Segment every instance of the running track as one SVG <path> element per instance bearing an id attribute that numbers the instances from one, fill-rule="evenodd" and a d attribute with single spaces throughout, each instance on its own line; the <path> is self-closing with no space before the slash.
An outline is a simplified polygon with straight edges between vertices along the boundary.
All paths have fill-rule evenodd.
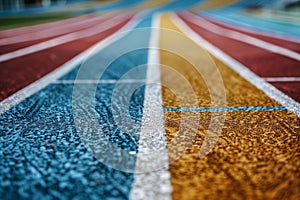
<path id="1" fill-rule="evenodd" d="M 0 196 L 4 199 L 205 199 L 295 199 L 299 196 L 299 163 L 300 69 L 300 40 L 293 30 L 300 30 L 297 25 L 281 34 L 281 22 L 265 19 L 261 22 L 256 21 L 248 15 L 240 12 L 249 2 L 243 1 L 221 9 L 196 13 L 183 10 L 201 7 L 203 1 L 194 1 L 190 4 L 171 1 L 154 8 L 145 1 L 133 1 L 131 6 L 148 7 L 147 12 L 129 13 L 127 1 L 118 1 L 94 8 L 102 14 L 91 14 L 51 23 L 0 31 L 0 92 L 0 119 Z M 241 15 L 241 24 L 233 23 L 218 16 L 231 10 Z M 120 10 L 117 15 L 104 10 Z M 260 4 L 265 1 L 253 1 Z"/>

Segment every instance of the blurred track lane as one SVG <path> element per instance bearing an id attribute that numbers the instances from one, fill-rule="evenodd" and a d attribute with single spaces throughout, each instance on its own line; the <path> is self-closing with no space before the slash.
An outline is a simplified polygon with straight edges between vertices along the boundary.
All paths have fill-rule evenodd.
<path id="1" fill-rule="evenodd" d="M 219 48 L 227 54 L 237 60 L 257 74 L 258 76 L 263 77 L 300 77 L 299 61 L 291 58 L 271 52 L 266 49 L 259 48 L 250 44 L 245 43 L 231 38 L 228 38 L 205 29 L 205 27 L 200 27 L 203 25 L 193 23 L 189 18 L 183 15 L 180 15 L 186 24 L 193 30 L 202 37 L 211 43 Z M 300 102 L 300 98 L 299 93 L 295 93 L 295 88 L 286 85 L 283 87 L 278 87 L 278 82 L 275 86 L 283 92 L 294 99 L 295 101 Z M 288 85 L 292 86 L 291 84 Z"/>
<path id="2" fill-rule="evenodd" d="M 39 79 L 45 75 L 63 64 L 89 47 L 98 42 L 102 40 L 115 32 L 125 25 L 131 18 L 126 18 L 121 21 L 115 24 L 110 28 L 101 34 L 96 35 L 92 34 L 84 38 L 79 38 L 76 40 L 72 41 L 34 53 L 1 63 L 1 71 L 0 75 L 1 75 L 0 81 L 1 91 L 0 97 L 1 101 L 31 83 Z"/>
<path id="3" fill-rule="evenodd" d="M 46 38 L 57 36 L 84 29 L 94 26 L 110 18 L 111 17 L 99 16 L 91 16 L 85 19 L 78 19 L 78 21 L 68 22 L 70 23 L 65 23 L 57 25 L 57 24 L 52 26 L 49 23 L 47 27 L 41 27 L 31 31 L 30 30 L 22 31 L 15 35 L 12 34 L 0 39 L 0 46 L 8 45 L 17 43 Z"/>
<path id="4" fill-rule="evenodd" d="M 276 102 L 233 70 L 216 56 L 211 56 L 222 75 L 226 92 L 227 106 L 234 106 L 224 108 L 226 118 L 217 142 L 208 156 L 199 159 L 199 153 L 209 132 L 209 126 L 212 120 L 216 120 L 213 116 L 215 110 L 223 111 L 222 109 L 209 106 L 210 96 L 206 91 L 206 84 L 202 79 L 203 74 L 195 73 L 194 67 L 209 70 L 209 64 L 202 59 L 196 62 L 200 65 L 193 66 L 184 59 L 189 58 L 199 59 L 204 52 L 202 48 L 207 46 L 199 42 L 196 47 L 194 40 L 188 38 L 188 31 L 177 24 L 177 20 L 164 14 L 161 21 L 161 27 L 177 31 L 182 31 L 188 39 L 174 42 L 169 34 L 161 35 L 161 48 L 167 46 L 178 50 L 182 46 L 188 47 L 179 55 L 161 50 L 161 63 L 172 67 L 185 75 L 196 92 L 199 100 L 199 106 L 205 106 L 198 109 L 194 106 L 187 108 L 181 108 L 176 96 L 166 88 L 162 88 L 163 102 L 165 109 L 165 124 L 168 147 L 179 134 L 183 139 L 176 149 L 186 149 L 184 153 L 176 160 L 170 164 L 171 182 L 173 190 L 172 199 L 178 200 L 207 199 L 276 199 L 284 194 L 287 199 L 297 199 L 299 182 L 294 176 L 297 172 L 299 165 L 299 159 L 295 153 L 299 146 L 297 138 L 299 123 L 299 118 L 293 113 L 287 111 Z M 194 129 L 188 125 L 181 130 L 183 115 L 189 116 L 190 123 L 198 119 L 200 124 Z M 196 132 L 191 145 L 187 147 L 185 144 L 187 137 Z M 173 80 L 168 73 L 162 72 L 162 81 Z M 187 99 L 191 99 L 192 93 L 183 94 Z M 169 157 L 173 156 L 174 150 L 169 148 Z M 269 112 L 263 105 L 272 106 Z M 183 85 L 174 83 L 178 88 Z M 246 106 L 239 111 L 240 105 Z M 208 112 L 198 112 L 204 109 Z M 253 105 L 258 106 L 255 111 Z M 209 78 L 214 79 L 215 75 Z"/>
<path id="5" fill-rule="evenodd" d="M 296 52 L 300 53 L 300 40 L 292 39 L 284 37 L 282 37 L 266 33 L 255 31 L 237 26 L 234 26 L 218 21 L 199 15 L 200 16 L 210 22 L 221 27 L 249 35 L 250 36 L 272 43 L 291 50 Z"/>

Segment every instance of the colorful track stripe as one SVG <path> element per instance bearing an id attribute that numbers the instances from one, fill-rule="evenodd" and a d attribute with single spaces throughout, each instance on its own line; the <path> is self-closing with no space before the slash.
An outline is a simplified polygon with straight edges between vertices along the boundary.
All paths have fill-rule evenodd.
<path id="1" fill-rule="evenodd" d="M 181 132 L 179 128 L 183 110 L 171 107 L 178 107 L 174 98 L 171 94 L 163 90 L 163 102 L 166 110 L 175 112 L 165 112 L 165 122 L 168 145 L 179 131 L 182 136 L 191 134 L 191 131 L 197 131 L 192 143 L 186 150 L 185 153 L 170 165 L 171 181 L 173 189 L 172 199 L 202 199 L 209 198 L 216 199 L 220 198 L 225 199 L 239 198 L 246 199 L 260 198 L 269 199 L 279 196 L 283 192 L 291 198 L 297 194 L 297 182 L 293 175 L 297 170 L 294 164 L 298 160 L 294 150 L 298 143 L 295 139 L 297 132 L 298 116 L 286 111 L 276 103 L 238 75 L 232 71 L 216 57 L 212 56 L 222 75 L 227 95 L 227 104 L 237 106 L 244 105 L 249 107 L 242 108 L 238 107 L 225 109 L 221 111 L 235 111 L 226 113 L 226 120 L 217 144 L 209 155 L 200 160 L 199 155 L 211 118 L 211 114 L 219 109 L 210 108 L 210 112 L 202 112 L 196 108 L 183 109 L 192 121 L 200 117 L 199 130 L 195 130 L 187 128 Z M 174 55 L 161 52 L 161 59 L 163 63 L 181 70 L 183 75 L 191 71 L 190 67 Z M 161 27 L 180 31 L 167 15 L 161 18 Z M 175 49 L 181 46 L 189 46 L 187 53 L 203 52 L 199 46 L 199 50 L 193 49 L 192 40 L 190 45 L 179 43 L 183 40 L 173 43 Z M 203 90 L 201 77 L 194 77 L 190 82 L 198 82 L 193 86 L 196 91 Z M 164 45 L 172 45 L 172 40 L 167 36 L 162 36 L 161 41 Z M 253 104 L 264 106 L 271 105 L 271 107 L 261 107 L 251 111 Z M 286 130 L 280 128 L 282 123 L 288 123 L 290 128 Z M 203 94 L 198 96 L 200 102 L 205 105 Z M 248 101 L 251 95 L 259 94 L 255 100 Z M 239 80 L 236 89 L 232 84 L 232 80 Z M 181 57 L 185 58 L 186 51 L 182 51 Z M 167 77 L 166 73 L 162 78 L 162 83 Z M 250 94 L 245 99 L 241 97 Z M 240 97 L 236 99 L 230 97 Z M 279 146 L 271 145 L 275 143 Z M 291 151 L 282 151 L 288 149 Z"/>

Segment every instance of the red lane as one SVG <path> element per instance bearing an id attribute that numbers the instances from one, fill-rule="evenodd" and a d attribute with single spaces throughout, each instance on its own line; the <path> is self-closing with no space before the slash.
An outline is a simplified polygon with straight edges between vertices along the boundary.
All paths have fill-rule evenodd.
<path id="1" fill-rule="evenodd" d="M 289 96 L 298 102 L 300 102 L 300 82 L 273 82 L 269 83 L 271 84 Z"/>
<path id="2" fill-rule="evenodd" d="M 22 27 L 15 28 L 7 30 L 4 30 L 0 31 L 0 38 L 8 38 L 20 35 L 33 33 L 39 31 L 51 28 L 56 28 L 57 26 L 61 26 L 61 27 L 67 24 L 71 24 L 90 19 L 91 18 L 98 17 L 100 17 L 94 14 L 88 14 L 90 15 L 78 16 L 80 17 L 75 17 L 68 19 L 61 20 L 57 21 L 40 24 Z"/>
<path id="3" fill-rule="evenodd" d="M 36 44 L 52 39 L 60 36 L 79 31 L 96 26 L 102 23 L 104 23 L 109 19 L 107 18 L 102 18 L 98 20 L 93 22 L 94 23 L 88 23 L 81 26 L 73 27 L 72 27 L 69 29 L 60 34 L 54 36 L 48 37 L 41 39 L 37 39 L 29 41 L 16 43 L 17 44 L 12 44 L 1 46 L 0 47 L 0 54 L 4 54 L 7 53 L 20 49 Z M 62 29 L 65 27 L 61 27 Z"/>
<path id="4" fill-rule="evenodd" d="M 178 16 L 194 31 L 202 37 L 220 49 L 233 58 L 237 60 L 244 65 L 250 69 L 258 75 L 262 77 L 300 77 L 300 62 L 281 55 L 276 54 L 249 44 L 215 34 L 190 22 L 187 17 L 180 15 Z M 299 87 L 295 88 L 293 84 L 277 83 L 275 84 L 271 83 L 280 90 L 296 100 L 299 101 L 300 93 Z"/>
<path id="5" fill-rule="evenodd" d="M 231 26 L 221 22 L 216 21 L 206 17 L 198 16 L 214 24 L 215 25 L 220 26 L 220 27 L 235 31 L 257 38 L 270 43 L 280 46 L 293 51 L 300 53 L 300 41 L 297 41 L 293 42 L 289 40 L 285 40 L 284 38 L 281 39 L 276 37 L 268 36 L 262 34 L 256 33 L 251 32 L 253 31 L 248 31 L 244 28 L 240 28 Z"/>
<path id="6" fill-rule="evenodd" d="M 94 36 L 92 36 L 74 41 L 45 50 L 32 54 L 15 59 L 11 60 L 1 63 L 0 82 L 0 99 L 1 101 L 8 97 L 14 93 L 32 83 L 62 65 L 69 60 L 83 51 L 117 31 L 127 23 L 132 18 L 130 18 L 103 32 Z"/>
<path id="7" fill-rule="evenodd" d="M 8 45 L 8 47 L 12 47 L 17 44 L 21 43 L 26 42 L 43 39 L 57 37 L 66 34 L 82 30 L 98 25 L 108 20 L 110 18 L 101 18 L 97 17 L 90 20 L 84 20 L 77 22 L 79 23 L 74 23 L 52 27 L 48 27 L 41 30 L 37 30 L 34 32 L 29 33 L 27 32 L 23 32 L 23 34 L 12 37 L 1 39 L 0 40 L 0 47 L 2 50 L 4 46 L 6 49 Z"/>

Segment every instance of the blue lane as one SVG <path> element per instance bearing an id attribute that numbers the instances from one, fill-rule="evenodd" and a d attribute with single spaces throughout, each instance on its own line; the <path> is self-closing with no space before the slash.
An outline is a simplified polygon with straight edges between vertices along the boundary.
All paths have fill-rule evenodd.
<path id="1" fill-rule="evenodd" d="M 247 16 L 240 11 L 236 11 L 234 12 L 224 10 L 226 11 L 204 11 L 200 14 L 215 20 L 230 24 L 234 26 L 247 28 L 262 32 L 279 35 L 279 36 L 300 39 L 300 26 L 298 25 L 288 23 L 280 22 L 275 22 L 274 20 L 260 19 L 256 17 Z"/>
<path id="2" fill-rule="evenodd" d="M 97 12 L 102 11 L 107 11 L 112 10 L 125 8 L 129 8 L 129 7 L 137 5 L 147 1 L 149 0 L 121 0 L 116 2 L 115 2 L 93 8 L 93 10 Z"/>
<path id="3" fill-rule="evenodd" d="M 116 170 L 100 162 L 87 150 L 78 134 L 73 117 L 72 106 L 72 96 L 75 86 L 71 84 L 52 84 L 18 104 L 0 116 L 0 193 L 1 199 L 119 199 L 128 199 L 134 177 L 132 173 L 128 173 Z M 120 77 L 137 66 L 146 64 L 148 50 L 143 48 L 139 49 L 138 46 L 148 46 L 149 42 L 150 30 L 146 29 L 139 37 L 133 32 L 92 56 L 99 61 L 90 66 L 88 72 L 78 70 L 87 78 L 100 78 L 97 73 L 92 72 L 97 68 L 104 68 L 102 79 L 111 79 Z M 119 129 L 112 115 L 112 106 L 111 97 L 115 84 L 99 84 L 96 88 L 95 100 L 96 117 L 103 128 L 101 133 L 117 147 L 129 151 L 137 151 L 139 130 L 142 114 L 144 95 L 144 87 L 138 87 L 130 98 L 128 118 L 132 119 L 136 124 L 137 129 L 132 134 Z M 140 70 L 130 75 L 131 79 L 146 78 L 146 71 Z M 151 20 L 149 17 L 138 24 L 137 29 L 151 26 Z M 129 84 L 121 84 L 122 91 L 125 93 L 138 85 Z M 78 68 L 66 75 L 63 79 L 75 79 Z M 106 67 L 102 65 L 109 56 L 118 57 Z M 84 101 L 85 91 L 82 91 L 82 106 L 90 106 Z M 83 125 L 86 121 L 85 116 L 78 116 Z M 116 155 L 104 154 L 108 157 L 118 159 Z M 129 52 L 120 54 L 121 50 Z M 132 44 L 135 50 L 129 48 Z"/>
<path id="4" fill-rule="evenodd" d="M 213 19 L 219 21 L 239 27 L 242 27 L 272 34 L 275 34 L 283 37 L 287 37 L 291 38 L 300 39 L 300 25 L 266 19 L 263 19 L 251 16 L 244 13 L 245 9 L 249 7 L 267 7 L 271 6 L 270 2 L 266 0 L 255 0 L 253 1 L 245 0 L 228 6 L 223 8 L 213 9 L 215 10 L 202 11 L 197 13 Z"/>
<path id="5" fill-rule="evenodd" d="M 161 6 L 161 7 L 156 8 L 150 11 L 153 13 L 157 12 L 172 11 L 180 11 L 188 9 L 193 7 L 202 2 L 204 0 L 190 0 L 188 1 L 176 0 L 171 1 L 171 2 Z"/>
<path id="6" fill-rule="evenodd" d="M 251 106 L 247 107 L 202 107 L 194 108 L 190 107 L 190 108 L 185 107 L 179 108 L 164 108 L 164 111 L 167 112 L 215 112 L 226 111 L 230 112 L 235 111 L 276 111 L 287 110 L 286 108 L 282 106 L 272 107 L 269 106 L 265 107 L 254 107 Z"/>

